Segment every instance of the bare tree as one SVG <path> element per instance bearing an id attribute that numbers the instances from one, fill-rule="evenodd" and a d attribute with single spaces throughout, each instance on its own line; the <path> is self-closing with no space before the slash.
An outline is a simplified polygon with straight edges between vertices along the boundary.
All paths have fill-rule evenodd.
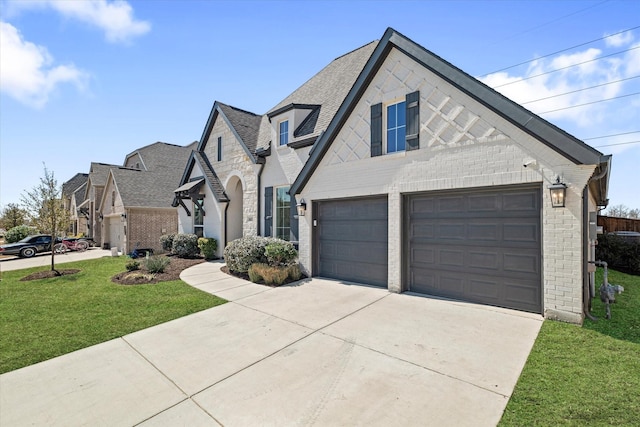
<path id="1" fill-rule="evenodd" d="M 606 216 L 624 218 L 626 218 L 628 214 L 629 210 L 627 206 L 620 204 L 618 205 L 610 206 L 606 212 Z"/>
<path id="2" fill-rule="evenodd" d="M 69 214 L 64 208 L 61 196 L 62 191 L 58 185 L 53 172 L 48 170 L 44 164 L 44 177 L 40 177 L 40 184 L 32 189 L 31 191 L 27 191 L 21 195 L 21 201 L 32 224 L 42 232 L 51 235 L 51 270 L 60 276 L 60 274 L 55 268 L 55 255 L 54 246 L 57 235 L 68 227 L 70 220 Z"/>
<path id="3" fill-rule="evenodd" d="M 628 217 L 633 219 L 637 219 L 640 218 L 640 209 L 636 209 L 638 208 L 634 209 L 630 209 L 628 213 Z"/>
<path id="4" fill-rule="evenodd" d="M 25 224 L 27 215 L 25 210 L 21 208 L 17 204 L 9 203 L 4 208 L 0 217 L 0 228 L 7 230 L 11 229 L 18 226 Z"/>

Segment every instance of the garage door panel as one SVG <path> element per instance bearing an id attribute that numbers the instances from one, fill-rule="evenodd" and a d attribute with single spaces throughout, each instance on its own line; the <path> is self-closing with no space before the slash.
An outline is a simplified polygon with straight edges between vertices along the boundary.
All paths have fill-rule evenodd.
<path id="1" fill-rule="evenodd" d="M 375 263 L 387 263 L 386 244 L 380 243 L 367 244 L 364 248 L 360 242 L 322 242 L 319 247 L 321 258 L 326 260 L 352 262 Z"/>
<path id="2" fill-rule="evenodd" d="M 322 201 L 315 204 L 315 216 L 317 223 L 315 230 L 315 245 L 316 257 L 314 273 L 321 276 L 379 286 L 386 286 L 388 274 L 388 222 L 387 218 L 388 204 L 386 197 L 345 200 Z"/>
<path id="3" fill-rule="evenodd" d="M 489 190 L 458 192 L 454 194 L 426 193 L 405 196 L 404 223 L 406 252 L 409 256 L 405 259 L 405 279 L 410 290 L 446 297 L 541 313 L 541 237 L 540 214 L 540 188 L 511 188 L 503 187 Z M 437 206 L 435 210 L 424 212 L 414 210 L 426 206 Z"/>

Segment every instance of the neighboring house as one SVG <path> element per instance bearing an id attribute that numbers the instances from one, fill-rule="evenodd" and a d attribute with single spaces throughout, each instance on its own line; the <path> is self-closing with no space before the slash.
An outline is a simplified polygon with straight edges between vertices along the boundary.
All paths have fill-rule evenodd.
<path id="1" fill-rule="evenodd" d="M 173 204 L 179 207 L 179 230 L 219 239 L 219 255 L 227 242 L 244 235 L 278 236 L 298 243 L 301 265 L 308 274 L 384 287 L 396 292 L 409 291 L 532 312 L 573 322 L 581 322 L 590 278 L 587 267 L 594 254 L 596 211 L 606 205 L 611 156 L 606 156 L 505 97 L 392 29 L 388 29 L 382 39 L 338 58 L 262 117 L 215 102 L 196 151 L 190 156 Z M 559 181 L 566 186 L 565 207 L 553 207 L 548 187 Z"/>
<path id="2" fill-rule="evenodd" d="M 102 234 L 102 218 L 98 208 L 103 194 L 106 181 L 110 169 L 119 167 L 118 165 L 114 165 L 102 163 L 92 162 L 90 168 L 86 185 L 84 199 L 83 208 L 88 209 L 88 214 L 87 225 L 88 231 L 87 235 L 94 240 L 97 245 L 103 247 Z"/>
<path id="3" fill-rule="evenodd" d="M 123 252 L 129 252 L 137 245 L 159 251 L 162 249 L 159 240 L 162 234 L 177 233 L 177 209 L 171 206 L 173 197 L 168 189 L 173 189 L 179 182 L 185 163 L 196 146 L 195 142 L 187 146 L 181 146 L 161 142 L 157 142 L 138 149 L 126 155 L 122 166 L 99 163 L 92 163 L 87 181 L 86 198 L 82 206 L 88 210 L 91 235 L 99 246 L 106 248 L 114 247 Z"/>
<path id="4" fill-rule="evenodd" d="M 82 233 L 87 234 L 87 213 L 82 212 L 80 211 L 81 207 L 80 206 L 84 200 L 86 186 L 88 179 L 88 174 L 84 173 L 78 173 L 62 185 L 62 192 L 63 206 L 69 213 L 71 221 L 67 233 L 74 235 Z"/>

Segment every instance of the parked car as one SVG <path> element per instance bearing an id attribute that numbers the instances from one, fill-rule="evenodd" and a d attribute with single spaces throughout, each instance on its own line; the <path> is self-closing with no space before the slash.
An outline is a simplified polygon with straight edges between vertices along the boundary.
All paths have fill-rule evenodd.
<path id="1" fill-rule="evenodd" d="M 4 245 L 0 245 L 0 255 L 16 255 L 20 257 L 27 258 L 35 256 L 37 253 L 51 251 L 51 235 L 34 235 L 28 236 L 18 242 Z"/>

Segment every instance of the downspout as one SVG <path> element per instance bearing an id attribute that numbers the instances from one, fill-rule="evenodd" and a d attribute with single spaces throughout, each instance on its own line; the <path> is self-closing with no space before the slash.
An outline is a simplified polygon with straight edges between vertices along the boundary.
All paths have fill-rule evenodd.
<path id="1" fill-rule="evenodd" d="M 230 202 L 226 202 L 225 208 L 224 211 L 224 248 L 226 248 L 228 242 L 227 233 L 227 212 Z"/>
<path id="2" fill-rule="evenodd" d="M 261 223 L 262 219 L 261 210 L 261 177 L 264 167 L 266 163 L 264 157 L 260 157 L 258 161 L 263 160 L 260 164 L 260 168 L 257 175 L 257 235 L 261 237 Z"/>
<path id="3" fill-rule="evenodd" d="M 583 247 L 583 315 L 593 321 L 598 321 L 590 312 L 591 299 L 595 297 L 595 280 L 592 279 L 593 274 L 588 272 L 589 255 L 590 251 L 589 230 L 589 217 L 588 206 L 589 184 L 594 181 L 602 179 L 608 172 L 608 163 L 604 163 L 604 166 L 600 172 L 592 176 L 587 183 L 583 191 L 583 210 L 582 208 L 583 220 L 582 235 L 584 240 Z M 597 205 L 599 201 L 596 200 Z"/>

